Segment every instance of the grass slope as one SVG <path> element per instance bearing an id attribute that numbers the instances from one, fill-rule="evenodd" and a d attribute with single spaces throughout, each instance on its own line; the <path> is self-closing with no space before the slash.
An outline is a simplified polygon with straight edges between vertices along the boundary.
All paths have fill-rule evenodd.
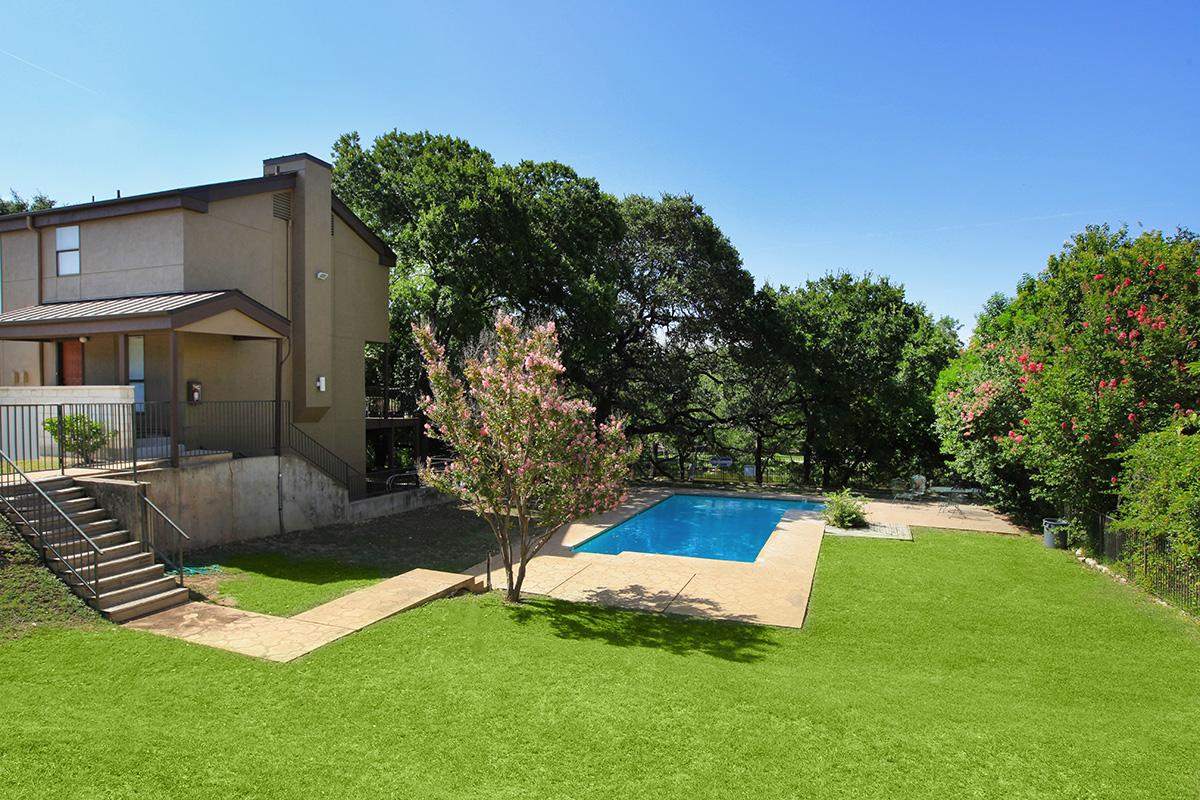
<path id="1" fill-rule="evenodd" d="M 222 603 L 228 597 L 236 607 L 262 613 L 291 616 L 378 581 L 382 576 L 378 569 L 352 565 L 326 559 L 293 559 L 277 553 L 243 553 L 220 560 L 221 572 L 216 576 L 215 591 Z"/>
<path id="2" fill-rule="evenodd" d="M 918 530 L 916 543 L 831 538 L 824 543 L 808 623 L 802 632 L 682 620 L 541 600 L 513 609 L 492 597 L 443 600 L 372 626 L 289 665 L 272 664 L 117 627 L 47 631 L 0 645 L 0 705 L 6 716 L 0 742 L 0 796 L 43 798 L 61 765 L 74 765 L 69 794 L 81 797 L 206 798 L 233 797 L 610 798 L 614 797 L 1031 798 L 1195 798 L 1200 792 L 1200 632 L 1194 624 L 1029 539 Z"/>
<path id="3" fill-rule="evenodd" d="M 25 542 L 5 520 L 0 519 L 0 640 L 15 638 L 45 625 L 63 627 L 100 625 L 100 617 L 38 561 L 35 551 Z"/>
<path id="4" fill-rule="evenodd" d="M 497 546 L 488 525 L 471 512 L 443 505 L 350 525 L 339 525 L 242 542 L 192 554 L 188 562 L 199 566 L 220 565 L 220 572 L 191 578 L 190 587 L 213 600 L 257 612 L 291 616 L 382 579 L 420 567 L 456 573 L 482 561 Z"/>

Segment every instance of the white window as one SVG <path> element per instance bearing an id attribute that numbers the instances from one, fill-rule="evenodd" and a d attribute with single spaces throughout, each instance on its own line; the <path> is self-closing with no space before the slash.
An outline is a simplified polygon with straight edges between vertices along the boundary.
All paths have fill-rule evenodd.
<path id="1" fill-rule="evenodd" d="M 128 365 L 128 379 L 134 390 L 134 399 L 138 406 L 138 410 L 143 410 L 142 404 L 145 400 L 145 373 L 144 336 L 129 336 L 127 341 Z"/>
<path id="2" fill-rule="evenodd" d="M 56 250 L 57 272 L 58 276 L 71 275 L 78 275 L 80 271 L 80 262 L 79 229 L 77 225 L 56 228 Z"/>

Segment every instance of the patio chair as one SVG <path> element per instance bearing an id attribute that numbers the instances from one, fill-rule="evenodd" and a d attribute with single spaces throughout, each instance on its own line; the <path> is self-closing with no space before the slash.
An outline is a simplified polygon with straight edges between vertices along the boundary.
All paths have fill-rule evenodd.
<path id="1" fill-rule="evenodd" d="M 926 496 L 927 488 L 927 481 L 924 475 L 917 474 L 912 476 L 910 482 L 906 483 L 902 481 L 893 481 L 892 487 L 894 492 L 893 499 L 902 500 L 914 500 Z M 899 491 L 895 491 L 898 483 L 899 485 Z"/>

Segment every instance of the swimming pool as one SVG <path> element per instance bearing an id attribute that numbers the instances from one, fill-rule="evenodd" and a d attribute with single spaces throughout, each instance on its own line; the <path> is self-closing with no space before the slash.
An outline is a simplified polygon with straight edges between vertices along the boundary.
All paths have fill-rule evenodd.
<path id="1" fill-rule="evenodd" d="M 702 495 L 676 494 L 573 548 L 581 552 L 615 554 L 628 551 L 749 562 L 753 562 L 785 513 L 789 511 L 822 511 L 825 504 L 815 502 Z"/>

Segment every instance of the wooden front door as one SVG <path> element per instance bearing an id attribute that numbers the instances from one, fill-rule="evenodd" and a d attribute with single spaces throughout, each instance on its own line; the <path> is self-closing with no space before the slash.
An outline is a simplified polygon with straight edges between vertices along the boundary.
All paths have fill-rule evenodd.
<path id="1" fill-rule="evenodd" d="M 61 385 L 68 386 L 80 386 L 84 384 L 83 344 L 77 340 L 63 340 L 60 346 L 60 377 Z"/>

